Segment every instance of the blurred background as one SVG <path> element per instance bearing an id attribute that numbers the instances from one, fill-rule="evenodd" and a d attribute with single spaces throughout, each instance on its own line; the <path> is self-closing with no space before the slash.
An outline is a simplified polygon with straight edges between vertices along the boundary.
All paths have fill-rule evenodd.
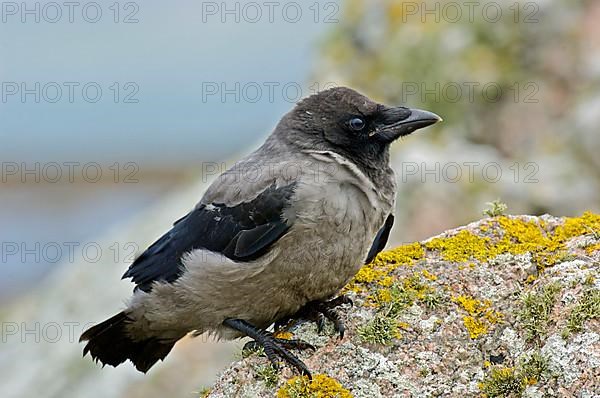
<path id="1" fill-rule="evenodd" d="M 128 365 L 102 369 L 81 356 L 78 335 L 90 324 L 115 313 L 129 296 L 132 285 L 119 279 L 133 258 L 195 204 L 212 178 L 257 146 L 298 99 L 335 85 L 348 85 L 379 101 L 428 109 L 443 116 L 444 122 L 403 140 L 393 147 L 393 161 L 400 188 L 391 245 L 423 239 L 479 218 L 486 202 L 501 198 L 511 213 L 577 215 L 585 210 L 600 211 L 600 25 L 600 2 L 552 0 L 518 2 L 384 1 L 348 0 L 307 2 L 145 2 L 1 2 L 0 29 L 0 216 L 3 224 L 0 230 L 0 393 L 11 398 L 36 393 L 49 397 L 129 397 L 196 396 L 238 353 L 242 343 L 216 343 L 207 338 L 180 341 L 171 355 L 144 377 Z"/>

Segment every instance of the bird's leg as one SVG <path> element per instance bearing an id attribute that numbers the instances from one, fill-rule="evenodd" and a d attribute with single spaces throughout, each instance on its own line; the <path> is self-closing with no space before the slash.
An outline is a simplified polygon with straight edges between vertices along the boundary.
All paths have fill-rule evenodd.
<path id="1" fill-rule="evenodd" d="M 301 340 L 290 340 L 274 337 L 272 333 L 256 327 L 246 321 L 239 319 L 226 319 L 223 324 L 242 333 L 247 336 L 253 339 L 259 346 L 263 347 L 265 353 L 274 368 L 278 369 L 278 364 L 277 357 L 284 359 L 287 363 L 299 370 L 301 374 L 306 375 L 312 379 L 311 373 L 303 362 L 290 352 L 289 349 L 316 349 L 312 345 Z"/>
<path id="2" fill-rule="evenodd" d="M 353 305 L 352 300 L 346 295 L 341 295 L 336 298 L 329 301 L 312 301 L 308 303 L 297 312 L 293 317 L 296 319 L 305 319 L 313 321 L 317 324 L 318 331 L 321 332 L 325 325 L 325 320 L 327 319 L 333 322 L 334 328 L 339 334 L 341 340 L 344 336 L 345 330 L 345 326 L 336 308 L 341 305 L 348 304 Z"/>

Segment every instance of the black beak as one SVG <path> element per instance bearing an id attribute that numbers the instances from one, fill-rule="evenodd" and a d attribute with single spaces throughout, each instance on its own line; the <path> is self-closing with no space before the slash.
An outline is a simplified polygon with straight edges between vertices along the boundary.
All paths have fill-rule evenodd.
<path id="1" fill-rule="evenodd" d="M 434 124 L 443 120 L 440 116 L 428 111 L 416 109 L 411 109 L 403 107 L 389 108 L 382 111 L 382 117 L 377 127 L 372 134 L 377 136 L 388 142 L 392 142 L 400 137 L 408 135 L 417 130 Z"/>

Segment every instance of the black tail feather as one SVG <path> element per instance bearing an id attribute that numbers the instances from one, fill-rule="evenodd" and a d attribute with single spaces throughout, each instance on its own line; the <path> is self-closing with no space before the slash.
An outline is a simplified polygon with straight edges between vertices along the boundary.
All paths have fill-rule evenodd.
<path id="1" fill-rule="evenodd" d="M 155 338 L 149 338 L 144 340 L 138 341 L 133 340 L 126 331 L 126 323 L 131 321 L 124 312 L 120 313 L 108 319 L 103 322 L 88 329 L 80 336 L 80 341 L 88 341 L 83 352 L 84 357 L 89 352 L 95 361 L 99 361 L 104 365 L 108 364 L 115 367 L 129 359 L 139 371 L 146 373 L 159 359 L 163 360 L 170 351 L 177 340 L 162 340 Z"/>

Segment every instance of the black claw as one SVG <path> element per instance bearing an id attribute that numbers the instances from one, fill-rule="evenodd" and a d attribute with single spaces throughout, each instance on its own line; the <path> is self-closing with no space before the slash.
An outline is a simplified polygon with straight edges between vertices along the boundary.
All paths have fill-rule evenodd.
<path id="1" fill-rule="evenodd" d="M 339 334 L 340 339 L 344 338 L 345 326 L 339 315 L 336 310 L 329 308 L 324 309 L 324 314 L 326 318 L 333 322 L 334 328 Z"/>
<path id="2" fill-rule="evenodd" d="M 304 363 L 286 349 L 285 345 L 292 341 L 292 346 L 296 347 L 298 342 L 305 344 L 309 344 L 298 340 L 290 340 L 280 339 L 269 337 L 262 343 L 265 349 L 265 352 L 275 369 L 278 369 L 278 363 L 277 358 L 279 357 L 285 360 L 289 364 L 297 369 L 301 374 L 305 374 L 310 378 L 312 378 L 310 372 Z M 281 343 L 282 340 L 287 343 Z"/>
<path id="3" fill-rule="evenodd" d="M 322 302 L 313 302 L 309 303 L 299 312 L 299 316 L 317 322 L 317 329 L 319 333 L 323 330 L 326 319 L 332 322 L 335 330 L 339 333 L 339 338 L 342 339 L 345 333 L 345 325 L 335 308 L 337 307 L 346 304 L 353 306 L 353 302 L 347 295 L 342 295 L 330 301 Z"/>
<path id="4" fill-rule="evenodd" d="M 289 352 L 287 348 L 304 349 L 316 349 L 312 345 L 301 340 L 290 340 L 277 338 L 267 331 L 257 328 L 244 320 L 236 319 L 226 319 L 223 324 L 243 333 L 255 341 L 248 343 L 243 347 L 251 347 L 262 346 L 267 357 L 275 369 L 279 369 L 279 363 L 278 358 L 282 358 L 289 364 L 298 370 L 302 374 L 306 375 L 312 380 L 311 373 L 303 362 L 294 355 Z"/>
<path id="5" fill-rule="evenodd" d="M 317 325 L 317 329 L 318 333 L 321 333 L 323 330 L 325 326 L 325 324 L 326 318 L 324 314 L 320 312 L 318 312 L 317 315 L 316 323 Z"/>
<path id="6" fill-rule="evenodd" d="M 334 329 L 339 333 L 339 338 L 342 339 L 343 339 L 345 332 L 345 325 L 340 319 L 333 321 L 334 325 Z"/>
<path id="7" fill-rule="evenodd" d="M 280 368 L 279 367 L 277 357 L 272 347 L 268 345 L 263 345 L 265 354 L 271 363 L 271 365 L 276 369 Z"/>

